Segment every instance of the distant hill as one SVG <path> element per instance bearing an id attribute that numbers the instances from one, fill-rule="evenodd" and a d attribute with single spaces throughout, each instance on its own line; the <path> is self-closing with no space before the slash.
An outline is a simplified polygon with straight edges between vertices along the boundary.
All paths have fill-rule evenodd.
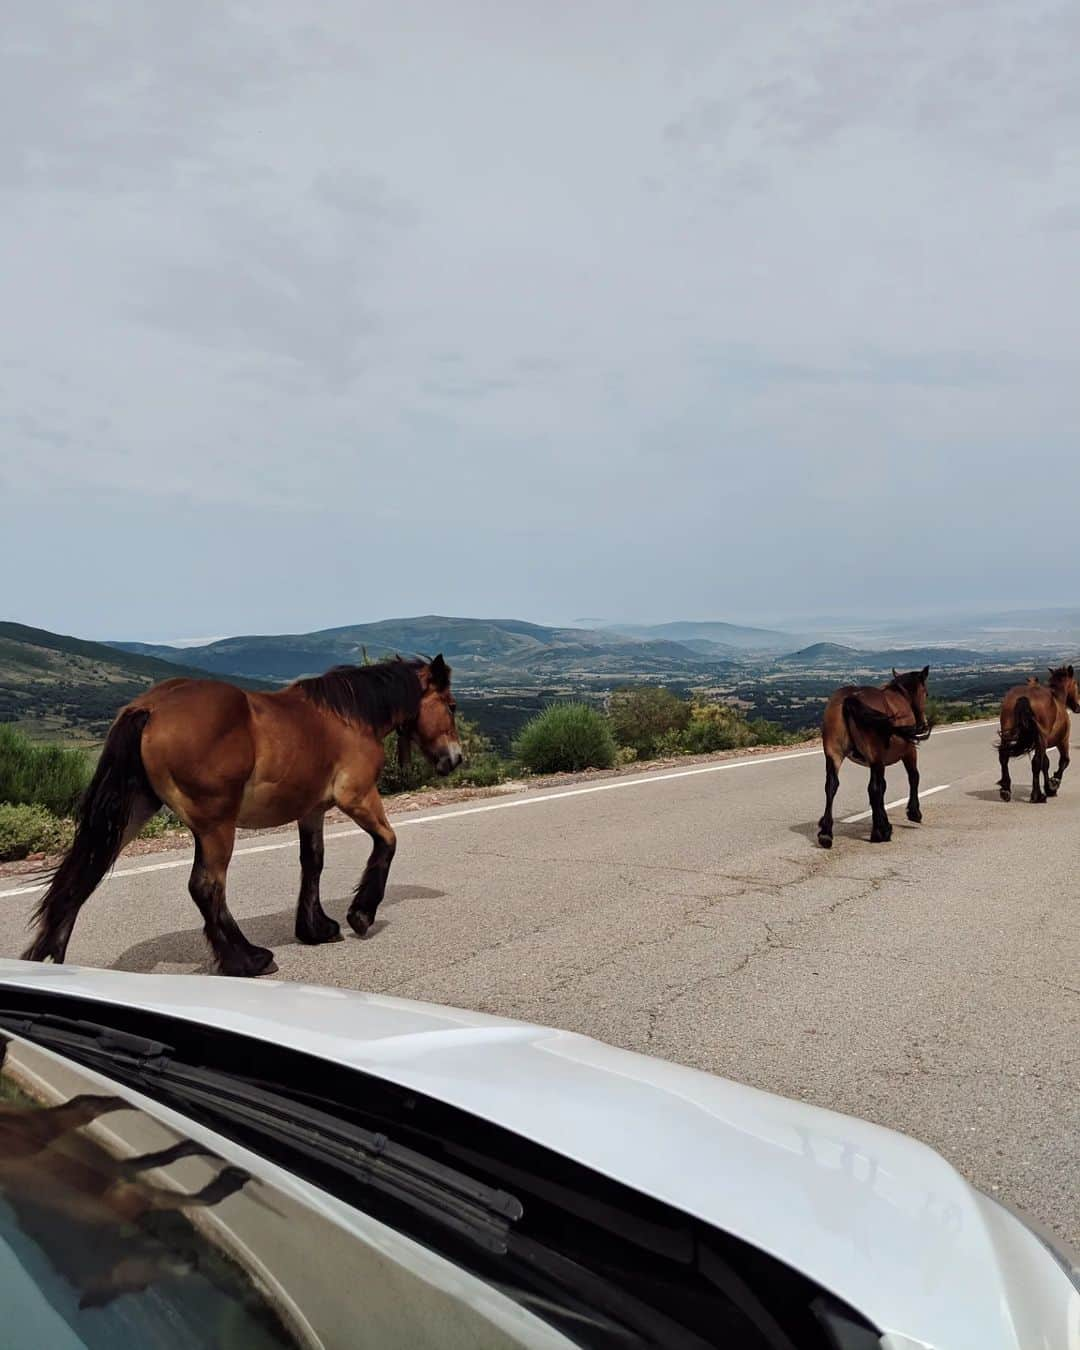
<path id="1" fill-rule="evenodd" d="M 820 642 L 773 659 L 773 666 L 803 670 L 823 669 L 888 671 L 894 667 L 901 672 L 930 665 L 931 670 L 956 668 L 979 669 L 1000 664 L 1006 656 L 1022 662 L 1026 654 L 990 652 L 958 647 L 911 647 L 864 650 L 830 642 Z"/>
<path id="2" fill-rule="evenodd" d="M 830 642 L 818 642 L 799 650 L 776 658 L 776 664 L 781 665 L 802 667 L 839 661 L 850 661 L 870 655 L 853 648 Z"/>
<path id="3" fill-rule="evenodd" d="M 602 630 L 607 633 L 615 632 L 648 640 L 665 639 L 685 643 L 704 641 L 717 644 L 729 650 L 745 652 L 778 651 L 790 650 L 792 644 L 799 641 L 799 635 L 777 630 L 745 626 L 719 621 L 677 621 L 656 625 L 615 625 Z"/>
<path id="4" fill-rule="evenodd" d="M 158 681 L 184 674 L 205 679 L 207 671 L 141 654 L 118 651 L 112 647 L 11 622 L 0 622 L 0 722 L 17 722 L 32 734 L 90 740 L 100 739 L 121 706 Z M 243 681 L 250 687 L 259 687 L 257 682 Z"/>
<path id="5" fill-rule="evenodd" d="M 548 627 L 519 620 L 421 616 L 321 630 L 305 634 L 240 636 L 178 650 L 125 641 L 109 644 L 118 650 L 192 665 L 220 674 L 283 681 L 318 672 L 336 664 L 353 663 L 399 653 L 406 656 L 444 654 L 459 680 L 473 684 L 555 682 L 587 677 L 663 679 L 694 676 L 727 663 L 723 659 L 660 636 L 649 639 L 615 631 Z"/>

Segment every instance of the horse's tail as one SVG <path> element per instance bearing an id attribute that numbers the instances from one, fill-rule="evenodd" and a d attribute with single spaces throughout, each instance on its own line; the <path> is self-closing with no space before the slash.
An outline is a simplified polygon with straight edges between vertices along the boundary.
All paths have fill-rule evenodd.
<path id="1" fill-rule="evenodd" d="M 30 923 L 39 925 L 37 937 L 23 955 L 24 960 L 62 960 L 72 925 L 80 907 L 112 867 L 123 846 L 128 825 L 140 805 L 148 815 L 161 804 L 148 779 L 141 757 L 141 738 L 150 714 L 146 709 L 124 708 L 111 727 L 95 771 L 77 809 L 74 839 L 51 878 L 48 889 L 34 911 Z"/>
<path id="2" fill-rule="evenodd" d="M 1040 738 L 1040 730 L 1029 697 L 1021 695 L 1017 700 L 1013 710 L 1013 723 L 1010 730 L 1002 730 L 998 747 L 1011 759 L 1032 751 L 1036 746 Z"/>
<path id="3" fill-rule="evenodd" d="M 854 726 L 875 737 L 886 747 L 893 736 L 914 743 L 924 738 L 914 726 L 897 725 L 889 715 L 869 707 L 855 694 L 844 697 L 842 706 L 844 718 L 850 728 Z"/>

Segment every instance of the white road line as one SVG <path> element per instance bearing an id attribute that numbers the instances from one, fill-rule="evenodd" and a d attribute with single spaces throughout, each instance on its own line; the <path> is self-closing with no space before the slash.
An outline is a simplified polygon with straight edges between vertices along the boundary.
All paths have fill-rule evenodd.
<path id="1" fill-rule="evenodd" d="M 625 779 L 556 792 L 528 793 L 510 800 L 423 816 L 407 816 L 391 819 L 395 831 L 410 826 L 534 805 L 602 792 L 627 789 L 690 777 L 820 755 L 822 750 L 814 749 L 767 756 L 758 756 L 681 770 Z M 183 858 L 122 869 L 109 874 L 105 881 L 191 866 L 189 854 Z M 239 848 L 234 851 L 233 858 L 298 848 L 296 839 L 291 837 L 285 841 Z M 37 892 L 45 888 L 45 881 L 0 892 L 0 899 L 12 898 Z M 327 833 L 327 841 L 339 839 L 361 840 L 367 837 L 359 830 L 352 827 Z M 969 723 L 942 729 L 936 735 L 994 725 L 988 723 Z"/>
<path id="2" fill-rule="evenodd" d="M 865 811 L 843 818 L 840 823 L 854 823 L 869 818 L 872 814 L 872 810 Z M 948 789 L 952 784 L 944 784 L 920 791 L 920 799 L 936 794 Z M 905 797 L 885 804 L 887 811 L 906 804 L 908 799 Z"/>

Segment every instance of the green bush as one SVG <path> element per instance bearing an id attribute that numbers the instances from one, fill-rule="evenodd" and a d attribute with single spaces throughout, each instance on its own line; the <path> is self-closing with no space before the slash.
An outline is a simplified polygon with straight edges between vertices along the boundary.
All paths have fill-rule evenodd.
<path id="1" fill-rule="evenodd" d="M 89 780 L 91 771 L 89 761 L 84 752 L 52 745 L 36 745 L 7 724 L 0 724 L 0 802 L 18 805 L 41 806 L 56 816 L 67 816 L 72 814 Z"/>
<path id="2" fill-rule="evenodd" d="M 616 689 L 608 701 L 608 715 L 615 740 L 620 746 L 633 748 L 642 760 L 664 752 L 659 750 L 661 740 L 686 729 L 691 715 L 690 705 L 666 688 L 655 686 L 635 686 Z"/>
<path id="3" fill-rule="evenodd" d="M 56 853 L 70 845 L 73 835 L 73 827 L 70 821 L 58 818 L 45 808 L 38 805 L 0 803 L 0 861 L 19 860 L 33 853 Z"/>
<path id="4" fill-rule="evenodd" d="M 695 701 L 691 706 L 691 715 L 683 738 L 687 753 L 699 754 L 738 748 L 752 744 L 754 739 L 750 726 L 738 711 L 729 705 L 720 703 Z"/>
<path id="5" fill-rule="evenodd" d="M 535 773 L 574 771 L 593 767 L 607 768 L 615 764 L 616 746 L 607 719 L 595 709 L 584 703 L 553 704 L 532 719 L 523 727 L 515 743 L 515 754 L 525 769 Z"/>

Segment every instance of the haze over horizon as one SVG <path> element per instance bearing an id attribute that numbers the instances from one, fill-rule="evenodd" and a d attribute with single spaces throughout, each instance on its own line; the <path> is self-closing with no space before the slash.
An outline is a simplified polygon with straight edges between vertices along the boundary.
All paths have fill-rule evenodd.
<path id="1" fill-rule="evenodd" d="M 0 337 L 3 617 L 80 636 L 154 641 L 217 634 L 301 632 L 390 616 L 436 614 L 658 622 L 692 614 L 772 627 L 784 616 L 930 614 L 1068 605 L 1080 453 L 1080 85 L 1074 71 L 1080 9 L 1048 0 L 938 6 L 914 0 L 714 5 L 705 0 L 632 11 L 609 0 L 553 14 L 549 6 L 328 1 L 303 15 L 288 1 L 194 0 L 184 7 L 12 0 L 0 40 L 0 74 L 15 112 L 0 130 L 0 267 L 9 321 Z"/>

